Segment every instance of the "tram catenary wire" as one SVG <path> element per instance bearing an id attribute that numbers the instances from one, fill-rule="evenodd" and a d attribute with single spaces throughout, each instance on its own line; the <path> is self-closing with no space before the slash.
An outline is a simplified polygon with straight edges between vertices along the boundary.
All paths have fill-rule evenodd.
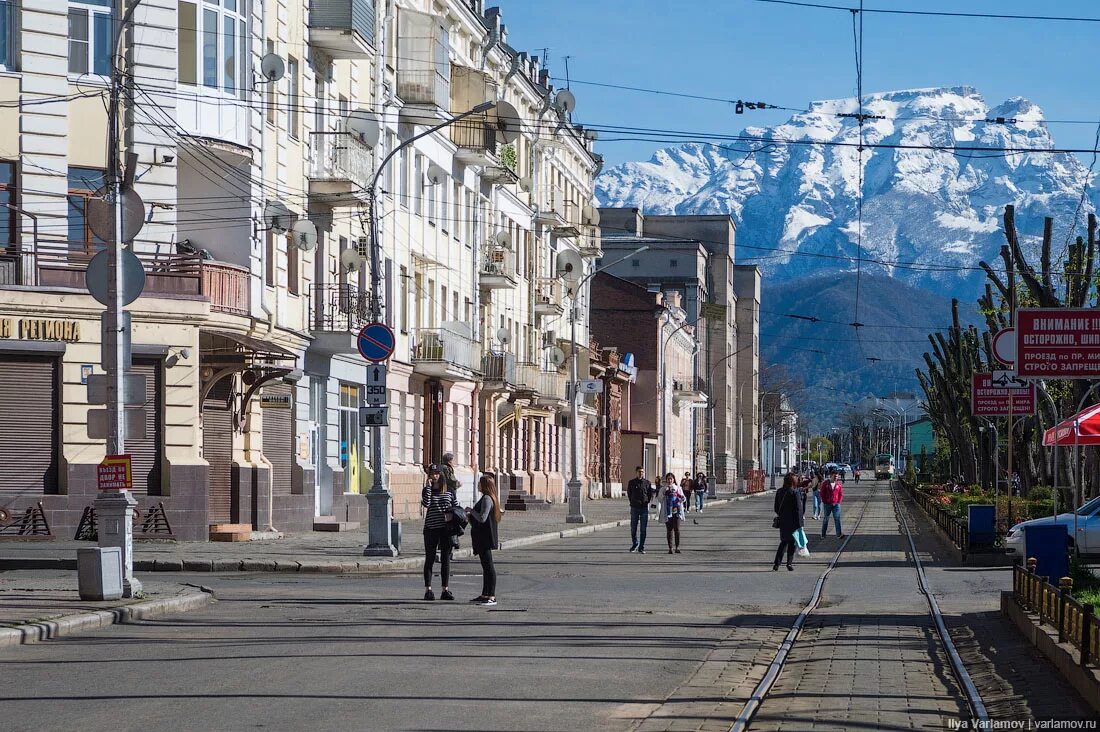
<path id="1" fill-rule="evenodd" d="M 837 565 L 851 538 L 857 533 L 868 507 L 876 493 L 878 486 L 873 486 L 871 492 L 865 499 L 858 519 L 816 582 L 811 598 L 796 618 L 776 653 L 765 674 L 755 688 L 730 728 L 730 732 L 746 732 L 783 670 L 791 650 L 798 639 L 808 617 L 819 605 L 826 579 Z M 966 700 L 974 719 L 980 722 L 988 722 L 989 716 L 984 704 L 948 632 L 937 602 L 928 587 L 927 580 L 906 519 L 891 484 L 889 488 L 899 522 L 904 529 L 910 548 L 909 555 L 913 562 L 917 573 L 919 589 L 926 599 L 942 646 L 948 657 L 954 674 L 966 696 Z"/>

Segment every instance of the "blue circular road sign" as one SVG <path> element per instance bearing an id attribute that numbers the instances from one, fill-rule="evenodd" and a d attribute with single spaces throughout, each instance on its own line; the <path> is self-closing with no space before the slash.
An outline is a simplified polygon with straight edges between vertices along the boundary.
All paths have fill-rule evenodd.
<path id="1" fill-rule="evenodd" d="M 366 325 L 360 330 L 357 340 L 357 347 L 363 358 L 372 362 L 382 362 L 388 360 L 393 354 L 396 342 L 393 330 L 384 323 L 371 323 Z"/>

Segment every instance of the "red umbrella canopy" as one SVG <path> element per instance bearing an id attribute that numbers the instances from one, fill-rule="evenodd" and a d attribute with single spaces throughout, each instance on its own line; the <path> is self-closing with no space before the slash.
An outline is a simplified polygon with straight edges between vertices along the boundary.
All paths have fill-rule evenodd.
<path id="1" fill-rule="evenodd" d="M 1087 446 L 1093 446 L 1100 445 L 1100 403 L 1089 407 L 1075 415 L 1063 421 L 1053 428 L 1046 430 L 1043 441 L 1044 446 L 1072 446 L 1076 445 Z"/>

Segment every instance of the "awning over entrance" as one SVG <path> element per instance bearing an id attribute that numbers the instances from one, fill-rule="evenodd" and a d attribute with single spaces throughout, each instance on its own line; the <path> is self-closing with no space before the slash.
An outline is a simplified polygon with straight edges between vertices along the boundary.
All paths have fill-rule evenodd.
<path id="1" fill-rule="evenodd" d="M 1100 404 L 1096 404 L 1063 421 L 1053 428 L 1046 430 L 1043 441 L 1043 446 L 1093 446 L 1100 445 Z M 1077 427 L 1075 431 L 1075 422 Z"/>
<path id="2" fill-rule="evenodd" d="M 201 331 L 200 346 L 205 360 L 218 360 L 217 356 L 235 357 L 246 356 L 251 362 L 283 363 L 297 360 L 294 352 L 283 347 L 254 337 L 231 332 L 205 329 Z"/>

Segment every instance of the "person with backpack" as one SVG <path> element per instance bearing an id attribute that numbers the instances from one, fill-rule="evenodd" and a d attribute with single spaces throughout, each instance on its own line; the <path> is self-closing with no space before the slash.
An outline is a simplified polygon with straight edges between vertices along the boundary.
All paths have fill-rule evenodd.
<path id="1" fill-rule="evenodd" d="M 680 553 L 680 524 L 684 517 L 684 510 L 686 499 L 684 493 L 676 483 L 675 473 L 670 472 L 666 474 L 660 498 L 660 517 L 666 525 L 666 535 L 668 546 L 668 553 Z"/>
<path id="2" fill-rule="evenodd" d="M 442 592 L 440 600 L 455 600 L 449 589 L 450 562 L 452 550 L 452 531 L 448 524 L 448 518 L 455 506 L 454 494 L 448 489 L 445 477 L 439 475 L 434 483 L 425 486 L 422 491 L 421 506 L 426 509 L 423 528 L 425 551 L 425 561 L 423 571 L 425 590 L 424 600 L 436 600 L 432 587 L 432 576 L 438 550 L 439 555 Z"/>
<path id="3" fill-rule="evenodd" d="M 481 496 L 477 503 L 466 513 L 470 523 L 470 535 L 473 553 L 479 557 L 483 571 L 483 586 L 481 595 L 470 601 L 485 606 L 496 606 L 496 589 L 497 575 L 493 561 L 493 550 L 499 548 L 498 525 L 502 517 L 502 513 L 495 479 L 491 475 L 485 474 L 479 479 L 478 488 Z"/>
<path id="4" fill-rule="evenodd" d="M 793 560 L 796 549 L 795 532 L 803 527 L 804 497 L 798 486 L 798 480 L 792 471 L 785 475 L 782 487 L 777 492 L 774 499 L 774 509 L 776 516 L 772 526 L 780 530 L 780 543 L 776 551 L 772 571 L 777 571 L 785 550 L 786 554 L 786 566 L 789 571 L 794 571 Z"/>
<path id="5" fill-rule="evenodd" d="M 822 521 L 821 538 L 826 537 L 830 514 L 833 518 L 835 531 L 838 538 L 843 538 L 841 526 L 841 505 L 843 498 L 843 484 L 839 477 L 835 470 L 830 473 L 829 479 L 823 482 L 819 489 L 819 493 L 822 506 Z"/>

